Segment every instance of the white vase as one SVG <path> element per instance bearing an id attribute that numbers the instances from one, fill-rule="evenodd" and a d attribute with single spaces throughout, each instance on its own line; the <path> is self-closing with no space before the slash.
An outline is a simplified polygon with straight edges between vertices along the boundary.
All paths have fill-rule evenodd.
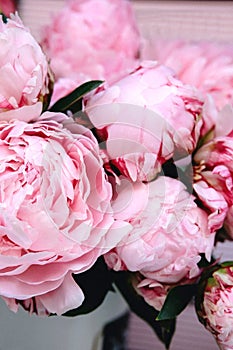
<path id="1" fill-rule="evenodd" d="M 27 312 L 21 309 L 15 314 L 7 308 L 4 302 L 0 300 L 0 325 L 1 331 L 0 346 L 0 350 L 40 350 L 44 349 L 53 350 L 101 350 L 101 331 L 106 323 L 123 314 L 127 309 L 126 303 L 118 293 L 109 293 L 104 302 L 98 309 L 87 315 L 74 317 L 70 318 L 66 317 L 39 317 L 34 315 L 30 316 Z"/>

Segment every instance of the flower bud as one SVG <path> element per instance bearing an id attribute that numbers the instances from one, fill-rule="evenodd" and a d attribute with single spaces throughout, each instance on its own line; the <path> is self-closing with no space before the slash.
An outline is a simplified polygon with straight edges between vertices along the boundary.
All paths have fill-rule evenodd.
<path id="1" fill-rule="evenodd" d="M 215 338 L 221 350 L 228 350 L 233 349 L 233 262 L 226 262 L 215 268 L 208 277 L 208 278 L 200 283 L 200 292 L 196 301 L 197 312 L 200 322 L 203 323 L 207 330 L 211 332 Z"/>

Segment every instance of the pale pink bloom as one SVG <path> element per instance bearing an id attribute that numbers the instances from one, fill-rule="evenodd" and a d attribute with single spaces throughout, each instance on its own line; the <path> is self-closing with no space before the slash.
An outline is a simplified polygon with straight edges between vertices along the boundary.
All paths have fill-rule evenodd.
<path id="1" fill-rule="evenodd" d="M 216 137 L 225 136 L 233 137 L 233 105 L 226 105 L 219 113 L 218 111 L 217 117 L 215 122 L 215 126 L 214 131 Z"/>
<path id="2" fill-rule="evenodd" d="M 116 219 L 128 222 L 132 227 L 130 232 L 115 248 L 105 255 L 105 259 L 109 267 L 115 270 L 128 270 L 134 272 L 140 272 L 144 277 L 160 283 L 170 284 L 179 282 L 183 278 L 191 279 L 201 273 L 197 265 L 200 260 L 200 253 L 204 253 L 209 261 L 212 252 L 215 234 L 211 234 L 208 228 L 208 215 L 196 205 L 194 201 L 194 197 L 187 192 L 185 186 L 178 180 L 167 177 L 160 176 L 157 180 L 147 184 L 139 183 L 132 183 L 125 179 L 116 188 L 116 194 L 114 199 L 112 205 Z"/>
<path id="3" fill-rule="evenodd" d="M 15 12 L 16 8 L 15 1 L 13 0 L 0 0 L 0 12 L 4 13 L 5 16 L 9 16 L 11 13 Z"/>
<path id="4" fill-rule="evenodd" d="M 195 181 L 195 177 L 193 187 L 195 191 L 195 194 L 201 202 L 204 209 L 208 214 L 208 227 L 211 232 L 214 232 L 222 227 L 228 210 L 228 205 L 226 200 L 221 190 L 216 189 L 214 185 L 210 182 L 212 177 L 210 171 L 208 175 L 208 173 L 203 172 L 203 179 L 201 180 Z M 221 177 L 220 180 L 221 182 Z"/>
<path id="5" fill-rule="evenodd" d="M 128 224 L 121 223 L 114 220 L 110 203 L 112 196 L 112 188 L 104 172 L 97 142 L 88 130 L 70 121 L 65 115 L 45 112 L 37 122 L 29 124 L 18 120 L 0 123 L 0 223 L 1 227 L 0 240 L 0 294 L 13 310 L 17 310 L 17 304 L 21 303 L 32 312 L 61 314 L 82 304 L 85 296 L 73 279 L 72 274 L 88 270 L 96 261 L 99 256 L 115 246 L 121 239 Z"/>
<path id="6" fill-rule="evenodd" d="M 211 140 L 203 145 L 195 154 L 194 159 L 196 163 L 201 164 L 204 160 L 204 163 L 208 169 L 218 166 L 224 166 L 224 165 L 228 168 L 230 172 L 233 172 L 233 164 L 232 160 L 233 148 L 233 138 L 230 136 L 220 136 Z M 226 177 L 226 174 L 223 175 Z"/>
<path id="7" fill-rule="evenodd" d="M 210 212 L 209 221 L 210 229 L 215 230 L 221 228 L 227 213 L 228 208 L 233 205 L 233 166 L 232 162 L 233 156 L 233 138 L 230 136 L 220 136 L 214 138 L 205 144 L 198 150 L 194 156 L 194 184 L 193 186 L 197 196 L 201 201 L 205 209 Z"/>
<path id="8" fill-rule="evenodd" d="M 140 39 L 132 7 L 129 1 L 123 0 L 71 0 L 66 2 L 64 8 L 53 17 L 50 24 L 45 27 L 43 32 L 42 45 L 47 55 L 51 61 L 51 67 L 55 74 L 56 79 L 63 77 L 70 78 L 75 81 L 79 78 L 80 73 L 85 75 L 90 80 L 97 79 L 106 80 L 112 82 L 125 75 L 135 67 L 137 61 L 140 43 Z"/>
<path id="9" fill-rule="evenodd" d="M 106 147 L 111 163 L 119 169 L 121 173 L 135 181 L 152 180 L 160 170 L 163 163 L 170 158 L 178 159 L 186 156 L 192 152 L 196 145 L 202 123 L 200 115 L 203 104 L 202 98 L 194 88 L 183 84 L 176 78 L 171 70 L 152 61 L 144 61 L 134 72 L 110 87 L 102 89 L 87 100 L 85 110 L 96 129 L 101 141 L 106 142 Z"/>
<path id="10" fill-rule="evenodd" d="M 202 112 L 202 116 L 203 124 L 201 131 L 201 135 L 205 143 L 215 137 L 224 136 L 233 136 L 233 105 L 225 105 L 219 112 L 217 109 L 214 102 L 212 96 L 208 95 L 205 100 Z"/>
<path id="11" fill-rule="evenodd" d="M 196 87 L 205 94 L 211 94 L 220 110 L 227 103 L 233 104 L 233 45 L 231 44 L 211 42 L 188 42 L 177 40 L 170 41 L 158 40 L 159 41 L 154 41 L 144 48 L 144 53 L 142 53 L 142 57 L 149 59 L 156 59 L 162 64 L 169 66 L 174 70 L 181 81 Z"/>
<path id="12" fill-rule="evenodd" d="M 0 120 L 5 120 L 18 119 L 28 121 L 38 118 L 42 108 L 42 100 L 48 93 L 48 64 L 46 58 L 39 45 L 30 33 L 24 26 L 20 19 L 17 15 L 11 15 L 11 19 L 6 23 L 0 22 L 0 41 L 1 45 L 0 62 L 0 77 L 1 81 L 0 88 Z"/>
<path id="13" fill-rule="evenodd" d="M 177 284 L 171 284 L 159 283 L 158 281 L 151 279 L 147 278 L 143 278 L 143 276 L 137 273 L 134 273 L 131 280 L 133 286 L 138 294 L 142 296 L 146 302 L 148 304 L 153 307 L 158 311 L 160 311 L 164 303 L 168 293 L 171 289 L 177 286 Z M 178 285 L 191 284 L 195 283 L 197 280 L 199 276 L 197 276 L 197 277 L 193 279 L 189 279 L 187 278 L 180 281 L 179 281 Z"/>
<path id="14" fill-rule="evenodd" d="M 222 116 L 222 112 L 223 111 L 219 112 L 215 103 L 212 96 L 211 95 L 207 95 L 205 99 L 205 103 L 204 103 L 201 116 L 202 118 L 203 123 L 200 134 L 200 137 L 204 137 L 205 138 L 207 134 L 209 138 L 210 137 L 213 137 L 216 132 L 216 128 L 219 122 L 219 120 L 222 125 L 224 120 L 218 119 Z"/>
<path id="15" fill-rule="evenodd" d="M 201 136 L 205 142 L 210 139 L 214 137 L 223 136 L 227 136 L 233 135 L 233 105 L 227 104 L 219 110 L 218 109 L 213 98 L 210 94 L 207 94 L 205 100 L 202 111 L 202 118 L 203 124 L 201 130 Z"/>
<path id="16" fill-rule="evenodd" d="M 228 266 L 221 267 L 212 274 L 207 281 L 204 290 L 203 301 L 198 312 L 199 317 L 201 322 L 205 325 L 206 329 L 212 333 L 216 340 L 221 350 L 229 350 L 233 349 L 233 271 L 232 264 L 229 263 Z"/>
<path id="17" fill-rule="evenodd" d="M 152 279 L 144 278 L 136 272 L 133 276 L 131 281 L 133 286 L 138 294 L 142 296 L 146 302 L 148 304 L 153 307 L 158 311 L 160 311 L 163 305 L 167 295 L 171 287 L 170 285 L 160 283 Z"/>

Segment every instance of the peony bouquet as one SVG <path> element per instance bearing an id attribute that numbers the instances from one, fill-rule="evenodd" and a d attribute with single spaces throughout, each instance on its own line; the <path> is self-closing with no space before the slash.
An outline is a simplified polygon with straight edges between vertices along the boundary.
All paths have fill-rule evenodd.
<path id="1" fill-rule="evenodd" d="M 76 316 L 90 312 L 101 304 L 108 292 L 119 290 L 131 309 L 148 323 L 168 350 L 174 333 L 176 318 L 193 299 L 198 318 L 213 335 L 221 350 L 233 349 L 233 261 L 223 262 L 215 257 L 214 250 L 218 241 L 233 240 L 233 46 L 213 43 L 158 42 L 152 47 L 142 47 L 142 42 L 130 2 L 122 0 L 70 0 L 42 31 L 41 43 L 37 43 L 16 12 L 8 18 L 2 15 L 0 29 L 1 50 L 0 55 L 0 226 L 0 294 L 10 309 L 16 312 L 20 306 L 31 314 Z"/>

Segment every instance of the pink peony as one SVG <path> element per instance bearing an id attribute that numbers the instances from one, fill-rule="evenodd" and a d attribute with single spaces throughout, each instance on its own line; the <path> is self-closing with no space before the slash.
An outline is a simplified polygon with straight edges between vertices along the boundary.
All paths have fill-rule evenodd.
<path id="1" fill-rule="evenodd" d="M 14 0 L 0 0 L 0 12 L 4 13 L 5 16 L 9 16 L 11 13 L 15 12 L 16 6 L 15 2 L 17 1 Z"/>
<path id="2" fill-rule="evenodd" d="M 222 227 L 228 210 L 228 205 L 223 193 L 221 189 L 215 188 L 214 179 L 215 175 L 213 175 L 209 172 L 203 172 L 202 176 L 204 180 L 195 181 L 195 175 L 194 178 L 194 182 L 193 187 L 195 191 L 195 194 L 201 203 L 202 207 L 208 214 L 208 227 L 211 232 L 214 232 Z M 224 178 L 222 181 L 221 176 L 216 181 L 220 181 L 224 182 Z"/>
<path id="3" fill-rule="evenodd" d="M 82 291 L 72 278 L 72 273 L 80 273 L 90 268 L 96 261 L 99 256 L 115 246 L 121 238 L 127 225 L 114 221 L 110 201 L 112 197 L 112 188 L 106 179 L 99 153 L 98 145 L 87 129 L 65 120 L 66 116 L 47 112 L 37 122 L 30 124 L 17 120 L 8 123 L 0 122 L 0 156 L 1 160 L 0 175 L 0 220 L 1 224 L 0 245 L 0 294 L 14 311 L 19 303 L 32 312 L 61 314 L 82 304 L 84 296 Z M 65 124 L 67 128 L 63 127 L 61 121 Z"/>
<path id="4" fill-rule="evenodd" d="M 211 94 L 220 110 L 227 103 L 233 104 L 233 45 L 208 42 L 187 42 L 176 40 L 174 41 L 157 41 L 149 44 L 142 56 L 148 59 L 156 59 L 162 64 L 164 64 L 172 68 L 182 82 L 195 86 L 201 91 L 206 94 Z"/>
<path id="5" fill-rule="evenodd" d="M 144 61 L 138 69 L 128 76 L 102 91 L 97 93 L 86 101 L 86 111 L 101 140 L 106 143 L 106 148 L 111 164 L 118 168 L 121 173 L 135 181 L 152 180 L 161 169 L 161 165 L 167 160 L 172 158 L 177 159 L 185 157 L 194 150 L 202 123 L 200 115 L 203 104 L 202 99 L 194 88 L 183 85 L 174 75 L 170 69 L 151 61 Z"/>
<path id="6" fill-rule="evenodd" d="M 0 55 L 0 77 L 1 81 L 0 90 L 0 120 L 21 119 L 19 120 L 29 121 L 38 117 L 42 109 L 42 102 L 44 97 L 48 92 L 48 65 L 46 58 L 37 42 L 32 36 L 29 31 L 23 24 L 18 16 L 11 15 L 11 19 L 6 23 L 0 22 L 0 27 L 1 54 Z"/>
<path id="7" fill-rule="evenodd" d="M 221 265 L 218 270 L 214 271 L 205 283 L 202 305 L 198 305 L 198 315 L 200 320 L 205 326 L 214 336 L 221 350 L 229 350 L 233 349 L 233 271 L 232 262 Z"/>
<path id="8" fill-rule="evenodd" d="M 217 114 L 213 130 L 201 139 L 204 143 L 195 153 L 193 158 L 194 188 L 195 192 L 202 204 L 209 214 L 209 225 L 211 230 L 216 230 L 221 228 L 223 223 L 231 237 L 233 238 L 233 233 L 230 225 L 233 224 L 232 214 L 233 198 L 232 192 L 233 186 L 233 168 L 232 164 L 233 150 L 233 109 L 230 105 L 226 106 Z"/>
<path id="9" fill-rule="evenodd" d="M 62 77 L 74 80 L 79 80 L 80 73 L 86 76 L 87 80 L 100 79 L 110 82 L 114 81 L 123 76 L 136 66 L 140 43 L 139 35 L 130 1 L 122 0 L 69 0 L 66 4 L 62 11 L 56 14 L 53 18 L 50 25 L 45 27 L 42 41 L 42 45 L 49 58 L 51 59 L 51 66 L 57 79 Z"/>
<path id="10" fill-rule="evenodd" d="M 213 99 L 209 94 L 205 100 L 204 107 L 203 105 L 202 115 L 203 125 L 201 129 L 201 136 L 202 138 L 201 143 L 206 142 L 211 139 L 215 137 L 222 136 L 226 136 L 231 134 L 233 130 L 233 106 L 229 105 L 225 105 L 219 112 L 217 109 Z"/>
<path id="11" fill-rule="evenodd" d="M 144 278 L 139 274 L 135 273 L 131 281 L 133 286 L 137 293 L 143 297 L 147 304 L 148 304 L 153 307 L 158 311 L 160 311 L 163 305 L 171 286 L 167 284 L 163 284 L 156 281 L 152 279 Z"/>
<path id="12" fill-rule="evenodd" d="M 144 277 L 137 273 L 134 273 L 131 282 L 137 293 L 143 297 L 146 303 L 153 307 L 158 311 L 160 311 L 166 299 L 168 292 L 178 284 L 168 284 L 160 283 L 155 280 L 147 278 L 142 278 Z M 179 281 L 178 285 L 183 285 L 192 284 L 196 282 L 199 276 L 197 276 L 197 277 L 193 279 L 189 279 L 189 278 Z"/>
<path id="13" fill-rule="evenodd" d="M 147 184 L 139 183 L 132 183 L 125 179 L 117 186 L 115 198 L 112 204 L 116 219 L 128 222 L 132 228 L 129 234 L 115 248 L 105 255 L 105 259 L 109 267 L 115 270 L 128 270 L 134 272 L 139 271 L 143 277 L 161 283 L 169 284 L 178 282 L 185 278 L 191 279 L 197 276 L 200 272 L 197 264 L 200 260 L 199 253 L 204 253 L 209 261 L 214 242 L 214 235 L 208 229 L 208 218 L 206 213 L 195 205 L 193 196 L 188 193 L 184 185 L 178 180 L 167 177 L 160 176 L 156 181 Z"/>
<path id="14" fill-rule="evenodd" d="M 233 166 L 232 162 L 233 152 L 233 138 L 230 136 L 220 136 L 214 138 L 205 144 L 198 150 L 194 156 L 194 184 L 193 186 L 196 194 L 206 209 L 210 214 L 209 218 L 210 220 L 210 224 L 213 230 L 220 229 L 223 224 L 229 208 L 233 205 Z M 229 221 L 231 216 L 229 215 Z"/>

